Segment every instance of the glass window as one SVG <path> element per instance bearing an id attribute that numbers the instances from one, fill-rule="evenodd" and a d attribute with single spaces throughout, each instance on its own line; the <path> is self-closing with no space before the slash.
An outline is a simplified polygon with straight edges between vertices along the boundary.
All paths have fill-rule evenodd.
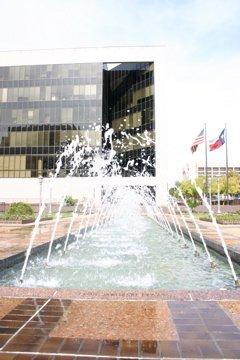
<path id="1" fill-rule="evenodd" d="M 73 114 L 73 109 L 71 108 L 62 108 L 61 111 L 61 123 L 67 123 L 72 122 Z"/>
<path id="2" fill-rule="evenodd" d="M 28 110 L 27 117 L 28 115 L 28 120 L 32 120 L 34 116 L 34 111 L 32 110 Z"/>
<path id="3" fill-rule="evenodd" d="M 30 79 L 30 66 L 25 66 L 25 70 L 24 79 L 26 80 Z"/>
<path id="4" fill-rule="evenodd" d="M 8 91 L 7 101 L 12 101 L 10 102 L 14 101 L 14 88 L 9 88 Z"/>
<path id="5" fill-rule="evenodd" d="M 25 170 L 26 168 L 26 156 L 20 156 L 21 160 L 20 167 L 21 170 Z"/>
<path id="6" fill-rule="evenodd" d="M 59 98 L 58 95 L 58 90 L 57 86 L 52 86 L 51 89 L 51 100 L 53 101 L 58 99 Z"/>
<path id="7" fill-rule="evenodd" d="M 74 89 L 73 94 L 75 95 L 79 95 L 80 93 L 79 85 L 74 85 Z"/>
<path id="8" fill-rule="evenodd" d="M 27 132 L 27 147 L 31 147 L 32 145 L 32 132 Z"/>
<path id="9" fill-rule="evenodd" d="M 24 89 L 21 87 L 20 86 L 18 93 L 18 101 L 22 101 L 24 97 Z"/>
<path id="10" fill-rule="evenodd" d="M 45 100 L 46 100 L 50 101 L 51 99 L 51 87 L 50 86 L 46 86 L 45 89 Z"/>
<path id="11" fill-rule="evenodd" d="M 0 156 L 0 170 L 3 170 L 4 168 L 3 163 L 4 165 L 4 157 L 2 156 Z"/>
<path id="12" fill-rule="evenodd" d="M 10 147 L 15 147 L 16 145 L 16 133 L 15 132 L 11 132 L 10 135 L 10 145 L 9 143 Z"/>
<path id="13" fill-rule="evenodd" d="M 24 80 L 25 78 L 25 67 L 24 66 L 20 66 L 19 69 L 19 80 Z"/>
<path id="14" fill-rule="evenodd" d="M 74 90 L 72 85 L 64 85 L 62 88 L 62 100 L 67 100 L 72 99 L 73 94 L 73 90 Z"/>
<path id="15" fill-rule="evenodd" d="M 3 88 L 2 91 L 2 102 L 6 102 L 7 101 L 8 93 L 8 89 L 7 88 Z"/>
<path id="16" fill-rule="evenodd" d="M 44 131 L 44 146 L 49 146 L 49 132 L 48 131 Z"/>
<path id="17" fill-rule="evenodd" d="M 39 122 L 39 111 L 40 110 L 36 109 L 35 108 L 34 113 L 33 119 L 32 123 L 38 124 Z"/>
<path id="18" fill-rule="evenodd" d="M 40 100 L 45 100 L 46 98 L 46 87 L 45 86 L 41 86 L 40 89 Z"/>
<path id="19" fill-rule="evenodd" d="M 87 96 L 91 95 L 91 85 L 85 85 L 85 95 Z"/>
<path id="20" fill-rule="evenodd" d="M 14 170 L 15 160 L 15 156 L 9 156 L 9 170 Z"/>
<path id="21" fill-rule="evenodd" d="M 18 99 L 18 88 L 13 88 L 13 93 L 14 91 L 13 97 L 13 101 L 17 101 Z"/>
<path id="22" fill-rule="evenodd" d="M 35 88 L 34 87 L 30 87 L 29 92 L 29 99 L 30 101 L 34 101 L 35 99 Z"/>
<path id="23" fill-rule="evenodd" d="M 31 146 L 33 147 L 37 147 L 38 145 L 38 132 L 36 131 L 32 131 L 31 134 L 31 139 L 32 141 Z"/>
<path id="24" fill-rule="evenodd" d="M 28 132 L 24 131 L 22 132 L 21 133 L 21 145 L 19 146 L 23 147 L 26 147 L 27 145 L 27 133 Z"/>
<path id="25" fill-rule="evenodd" d="M 16 133 L 15 142 L 15 146 L 17 147 L 21 147 L 21 132 L 16 132 L 15 135 Z"/>
<path id="26" fill-rule="evenodd" d="M 97 90 L 97 86 L 95 85 L 91 85 L 90 90 L 91 96 L 96 96 Z"/>
<path id="27" fill-rule="evenodd" d="M 44 135 L 43 131 L 39 131 L 38 134 L 38 146 L 44 146 Z"/>
<path id="28" fill-rule="evenodd" d="M 4 156 L 4 164 L 3 168 L 4 170 L 8 170 L 9 168 L 9 156 Z"/>

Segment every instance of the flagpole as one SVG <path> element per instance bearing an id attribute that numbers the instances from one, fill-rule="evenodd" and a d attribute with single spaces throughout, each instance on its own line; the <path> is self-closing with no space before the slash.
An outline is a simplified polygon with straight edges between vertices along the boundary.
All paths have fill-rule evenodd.
<path id="1" fill-rule="evenodd" d="M 225 125 L 225 148 L 226 152 L 225 150 L 226 160 L 226 189 L 227 201 L 228 206 L 229 204 L 229 180 L 228 163 L 228 146 L 227 135 L 227 131 L 226 122 Z"/>
<path id="2" fill-rule="evenodd" d="M 208 192 L 208 170 L 207 172 L 208 168 L 208 159 L 207 150 L 208 152 L 207 145 L 207 137 L 206 126 L 206 122 L 204 125 L 205 132 L 204 130 L 205 138 L 205 195 L 207 198 Z"/>

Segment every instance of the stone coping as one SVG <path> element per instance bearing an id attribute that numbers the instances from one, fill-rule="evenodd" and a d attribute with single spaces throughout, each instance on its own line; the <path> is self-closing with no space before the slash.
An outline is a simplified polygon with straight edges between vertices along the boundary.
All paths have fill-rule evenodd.
<path id="1" fill-rule="evenodd" d="M 210 228 L 209 226 L 213 223 L 206 221 L 196 219 L 201 228 L 202 234 L 205 240 L 207 247 L 213 250 L 219 254 L 225 257 L 226 256 L 220 240 L 218 239 L 218 235 L 214 227 Z M 236 236 L 233 234 L 223 234 L 228 251 L 231 258 L 235 263 L 240 264 L 240 248 L 234 244 L 229 240 L 235 240 Z M 202 241 L 195 227 L 190 229 L 192 234 L 193 240 L 197 241 L 200 244 L 202 244 Z M 180 216 L 178 218 L 181 223 L 181 227 L 184 235 L 189 238 L 188 231 Z M 170 225 L 174 231 L 174 225 L 170 218 Z M 227 228 L 231 226 L 231 224 L 225 225 L 218 224 Z M 213 234 L 208 234 L 210 230 Z M 237 236 L 240 238 L 240 232 Z M 185 220 L 188 222 L 188 219 Z M 190 225 L 190 223 L 187 224 Z M 226 240 L 227 237 L 227 242 Z"/>
<path id="2" fill-rule="evenodd" d="M 203 234 L 207 247 L 215 251 L 224 257 L 226 256 L 223 248 L 221 243 L 214 240 L 209 236 L 203 233 Z M 227 244 L 227 248 L 230 256 L 232 260 L 238 264 L 240 264 L 240 254 L 239 250 L 235 247 L 231 245 Z M 194 240 L 201 244 L 202 244 L 202 241 L 198 233 L 197 232 L 192 230 L 191 232 Z M 185 236 L 189 237 L 188 234 L 186 227 L 182 228 L 182 229 Z"/>
<path id="3" fill-rule="evenodd" d="M 104 290 L 85 290 L 69 289 L 37 288 L 15 287 L 4 287 L 0 287 L 0 297 L 22 298 L 27 297 L 33 297 L 44 298 L 49 297 L 57 299 L 86 300 L 122 300 L 147 301 L 167 300 L 165 301 L 178 300 L 192 301 L 199 300 L 205 301 L 218 300 L 240 300 L 240 289 L 232 290 L 201 290 L 203 291 L 195 290 L 191 291 L 177 290 L 158 290 L 126 291 L 112 290 L 108 291 Z"/>
<path id="4" fill-rule="evenodd" d="M 26 254 L 26 250 L 23 251 L 19 252 L 18 252 L 3 259 L 0 259 L 0 272 L 8 269 L 20 263 L 23 263 L 25 259 Z M 34 257 L 36 255 L 40 252 L 47 248 L 49 246 L 49 242 L 45 242 L 45 243 L 33 246 L 31 250 L 30 258 Z M 58 244 L 63 244 L 65 240 L 65 236 L 61 237 L 60 237 L 53 240 L 53 246 L 54 246 Z M 73 237 L 72 234 L 69 238 L 69 243 L 73 242 Z"/>
<path id="5" fill-rule="evenodd" d="M 12 267 L 17 264 L 22 263 L 24 262 L 26 254 L 26 250 L 22 251 L 19 251 L 5 258 L 1 259 L 0 260 L 0 272 L 8 269 Z M 32 247 L 31 251 L 30 258 L 32 258 L 42 251 L 46 250 L 48 247 L 50 242 L 49 241 L 41 244 L 36 245 Z M 66 237 L 64 236 L 60 236 L 62 237 L 58 237 L 53 240 L 53 246 L 55 246 L 59 244 L 63 245 L 65 241 Z M 74 240 L 74 235 L 71 234 L 69 237 L 68 244 L 72 243 Z M 85 228 L 81 229 L 80 234 L 84 233 L 84 229 Z M 92 227 L 88 227 L 87 230 L 91 228 Z"/>

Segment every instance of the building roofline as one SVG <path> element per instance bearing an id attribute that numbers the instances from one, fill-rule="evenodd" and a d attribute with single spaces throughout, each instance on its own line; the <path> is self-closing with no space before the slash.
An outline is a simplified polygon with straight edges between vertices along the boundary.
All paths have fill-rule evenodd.
<path id="1" fill-rule="evenodd" d="M 12 50 L 6 51 L 0 51 L 0 67 L 9 66 L 40 65 L 53 64 L 82 63 L 90 63 L 95 62 L 108 63 L 115 62 L 119 63 L 126 62 L 149 62 L 153 61 L 155 62 L 160 61 L 164 58 L 165 46 L 161 45 L 152 46 L 148 45 L 146 46 L 116 46 L 94 47 L 67 48 L 47 49 Z"/>
<path id="2" fill-rule="evenodd" d="M 65 48 L 66 47 L 60 48 L 44 48 L 24 49 L 14 49 L 4 50 L 0 50 L 0 53 L 11 52 L 29 52 L 40 51 L 44 51 L 71 50 L 91 49 L 95 49 L 116 48 L 163 48 L 167 46 L 163 44 L 160 45 L 129 45 L 123 46 L 125 45 L 116 46 L 118 45 L 108 46 L 85 46 Z"/>

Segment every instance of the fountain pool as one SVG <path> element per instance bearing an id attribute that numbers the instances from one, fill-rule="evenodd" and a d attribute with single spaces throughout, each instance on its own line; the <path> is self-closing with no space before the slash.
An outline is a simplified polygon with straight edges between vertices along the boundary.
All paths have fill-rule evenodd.
<path id="1" fill-rule="evenodd" d="M 217 266 L 213 270 L 209 265 L 205 251 L 201 246 L 197 245 L 199 256 L 195 257 L 189 240 L 189 248 L 184 248 L 177 238 L 170 235 L 155 222 L 144 214 L 138 204 L 128 198 L 126 203 L 117 208 L 116 217 L 91 236 L 87 235 L 84 239 L 80 238 L 78 244 L 74 242 L 70 243 L 64 255 L 63 245 L 54 246 L 48 266 L 46 264 L 47 249 L 30 259 L 24 278 L 24 287 L 35 287 L 116 290 L 166 289 L 173 290 L 198 290 L 235 288 L 229 266 L 223 257 L 214 253 L 212 255 Z M 19 276 L 22 264 L 13 267 L 1 275 L 0 285 L 11 286 L 19 286 Z M 240 275 L 240 267 L 235 265 L 236 272 Z"/>

